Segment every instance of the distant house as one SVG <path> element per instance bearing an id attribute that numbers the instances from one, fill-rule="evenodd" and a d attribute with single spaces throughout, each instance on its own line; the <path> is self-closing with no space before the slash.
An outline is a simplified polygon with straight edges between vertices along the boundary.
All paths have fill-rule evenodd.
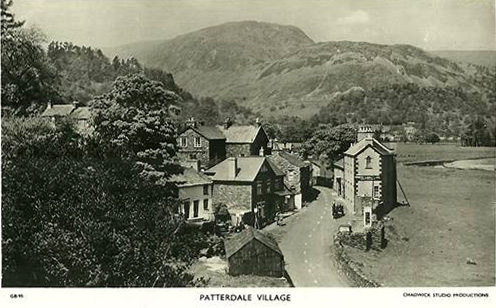
<path id="1" fill-rule="evenodd" d="M 266 224 L 273 221 L 276 213 L 282 208 L 285 197 L 291 193 L 284 189 L 283 178 L 285 174 L 270 161 L 266 157 L 260 156 L 252 156 L 248 157 L 231 157 L 205 171 L 205 174 L 209 175 L 214 183 L 215 202 L 218 202 L 226 204 L 231 215 L 233 224 L 238 225 L 242 222 L 249 225 L 253 225 L 260 229 Z"/>
<path id="2" fill-rule="evenodd" d="M 328 167 L 326 163 L 320 160 L 311 158 L 309 160 L 310 164 L 311 162 L 312 181 L 312 185 L 317 185 L 321 186 L 332 187 L 332 180 L 333 176 L 330 167 Z"/>
<path id="3" fill-rule="evenodd" d="M 49 119 L 56 126 L 57 121 L 63 118 L 71 119 L 75 121 L 75 127 L 79 132 L 88 134 L 92 132 L 93 130 L 90 123 L 91 117 L 91 111 L 90 107 L 80 106 L 78 102 L 74 102 L 71 104 L 56 104 L 48 103 L 47 107 L 41 115 L 41 117 Z"/>
<path id="4" fill-rule="evenodd" d="M 177 140 L 178 148 L 177 156 L 183 161 L 194 160 L 199 160 L 202 166 L 207 167 L 207 168 L 226 158 L 226 138 L 222 132 L 217 127 L 200 125 L 191 117 L 187 122 L 187 127 L 180 132 Z"/>
<path id="5" fill-rule="evenodd" d="M 284 273 L 284 257 L 276 241 L 265 234 L 248 226 L 245 230 L 225 241 L 225 248 L 228 265 L 228 274 L 235 276 L 238 275 L 254 275 L 263 276 L 282 277 Z"/>
<path id="6" fill-rule="evenodd" d="M 292 194 L 290 200 L 288 200 L 288 205 L 289 209 L 296 208 L 300 209 L 303 205 L 303 202 L 307 200 L 310 192 L 311 184 L 311 169 L 310 164 L 303 161 L 296 156 L 280 150 L 274 150 L 269 158 L 277 167 L 285 173 L 284 180 L 285 185 Z"/>
<path id="7" fill-rule="evenodd" d="M 213 182 L 210 178 L 204 175 L 193 168 L 185 168 L 181 174 L 173 175 L 170 180 L 172 182 L 178 187 L 178 196 L 180 201 L 179 212 L 184 215 L 185 219 L 190 220 L 213 220 L 213 205 L 212 198 L 214 193 Z"/>
<path id="8" fill-rule="evenodd" d="M 415 133 L 417 132 L 417 127 L 415 122 L 409 122 L 403 126 L 406 137 L 408 141 L 413 141 Z"/>
<path id="9" fill-rule="evenodd" d="M 342 194 L 349 213 L 353 213 L 358 215 L 365 214 L 365 221 L 370 222 L 372 213 L 374 212 L 379 215 L 389 211 L 396 205 L 396 160 L 394 152 L 372 137 L 373 131 L 366 127 L 361 127 L 358 132 L 357 143 L 353 145 L 344 153 L 343 166 L 343 176 L 340 181 L 344 183 L 344 188 Z M 370 198 L 374 205 L 372 208 L 364 209 L 364 203 L 369 203 Z M 338 182 L 340 173 L 335 174 L 335 182 Z"/>
<path id="10" fill-rule="evenodd" d="M 234 157 L 258 155 L 262 156 L 268 154 L 269 149 L 268 147 L 269 139 L 266 133 L 260 123 L 253 125 L 232 125 L 231 119 L 226 119 L 223 125 L 218 125 L 217 127 L 225 137 L 226 155 L 228 157 Z"/>

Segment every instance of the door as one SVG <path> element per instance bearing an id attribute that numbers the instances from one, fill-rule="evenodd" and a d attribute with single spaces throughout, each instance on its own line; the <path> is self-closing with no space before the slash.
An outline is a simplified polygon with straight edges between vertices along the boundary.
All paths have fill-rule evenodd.
<path id="1" fill-rule="evenodd" d="M 189 201 L 185 201 L 184 204 L 184 214 L 186 219 L 190 218 L 189 217 L 190 211 L 190 203 Z"/>
<path id="2" fill-rule="evenodd" d="M 198 217 L 199 211 L 199 200 L 195 200 L 194 203 L 194 210 L 193 217 L 196 217 L 194 218 Z"/>

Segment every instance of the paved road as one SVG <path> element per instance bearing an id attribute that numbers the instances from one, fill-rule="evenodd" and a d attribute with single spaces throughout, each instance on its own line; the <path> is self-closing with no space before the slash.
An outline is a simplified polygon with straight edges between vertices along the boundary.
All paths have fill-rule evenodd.
<path id="1" fill-rule="evenodd" d="M 302 209 L 296 214 L 287 218 L 285 226 L 270 226 L 267 231 L 271 232 L 280 239 L 280 247 L 284 254 L 287 270 L 296 287 L 344 287 L 348 286 L 347 281 L 338 274 L 335 263 L 332 257 L 332 237 L 335 233 L 338 225 L 344 222 L 345 217 L 338 220 L 332 218 L 331 204 L 333 199 L 332 190 L 322 187 L 317 187 L 320 193 L 317 199 L 307 207 Z"/>

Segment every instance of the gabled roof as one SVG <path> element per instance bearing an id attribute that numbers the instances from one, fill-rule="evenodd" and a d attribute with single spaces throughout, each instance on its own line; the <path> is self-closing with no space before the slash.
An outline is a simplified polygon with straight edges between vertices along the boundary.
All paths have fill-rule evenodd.
<path id="1" fill-rule="evenodd" d="M 351 146 L 344 154 L 350 156 L 356 156 L 366 148 L 371 147 L 381 155 L 394 155 L 394 152 L 383 145 L 380 142 L 373 138 L 364 138 L 357 143 Z"/>
<path id="2" fill-rule="evenodd" d="M 284 151 L 281 151 L 278 153 L 280 157 L 281 157 L 287 161 L 291 164 L 299 168 L 308 166 L 308 163 L 305 162 L 296 156 L 291 154 Z"/>
<path id="3" fill-rule="evenodd" d="M 273 163 L 265 157 L 261 156 L 249 156 L 247 157 L 237 157 L 237 167 L 238 169 L 235 177 L 231 174 L 231 170 L 229 164 L 232 164 L 231 158 L 228 158 L 216 165 L 207 170 L 206 173 L 213 174 L 213 181 L 232 181 L 253 182 L 255 179 L 264 163 L 267 162 L 267 164 L 273 171 L 276 175 L 281 176 L 285 174 Z"/>
<path id="4" fill-rule="evenodd" d="M 189 129 L 193 130 L 207 139 L 212 140 L 216 140 L 227 139 L 224 135 L 217 127 L 213 126 L 199 126 L 195 127 L 193 126 L 189 126 L 182 130 L 180 133 L 181 134 Z"/>
<path id="5" fill-rule="evenodd" d="M 40 115 L 43 117 L 64 116 L 67 116 L 71 114 L 71 113 L 75 108 L 76 107 L 72 104 L 62 104 L 58 105 L 52 105 L 51 107 L 47 107 L 43 113 Z"/>
<path id="6" fill-rule="evenodd" d="M 255 125 L 234 126 L 230 126 L 226 129 L 223 125 L 218 125 L 217 128 L 225 135 L 226 139 L 226 143 L 251 143 L 254 141 L 260 130 L 264 131 L 261 126 Z"/>
<path id="7" fill-rule="evenodd" d="M 258 241 L 282 256 L 283 255 L 276 241 L 265 234 L 259 231 L 254 229 L 250 226 L 247 226 L 247 228 L 224 242 L 225 246 L 226 256 L 228 258 L 233 255 L 241 249 L 247 244 L 253 240 L 258 240 Z"/>
<path id="8" fill-rule="evenodd" d="M 193 168 L 185 168 L 181 174 L 171 175 L 170 181 L 174 183 L 179 187 L 183 187 L 201 185 L 212 184 L 212 180 L 208 177 L 197 171 Z"/>
<path id="9" fill-rule="evenodd" d="M 342 158 L 338 160 L 333 163 L 334 167 L 341 168 L 339 169 L 344 169 L 344 159 Z"/>

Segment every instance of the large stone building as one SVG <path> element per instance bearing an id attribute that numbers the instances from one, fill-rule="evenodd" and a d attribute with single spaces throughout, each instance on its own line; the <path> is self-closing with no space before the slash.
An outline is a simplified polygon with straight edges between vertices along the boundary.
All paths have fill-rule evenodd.
<path id="1" fill-rule="evenodd" d="M 291 194 L 284 187 L 283 181 L 284 173 L 265 157 L 261 156 L 252 156 L 248 157 L 230 157 L 204 172 L 211 177 L 214 183 L 214 188 L 215 202 L 226 204 L 231 215 L 232 221 L 234 225 L 238 225 L 243 222 L 249 225 L 253 225 L 259 228 L 274 220 L 275 215 L 282 207 L 286 195 Z"/>
<path id="2" fill-rule="evenodd" d="M 261 124 L 257 121 L 256 125 L 233 125 L 229 118 L 223 124 L 216 127 L 225 135 L 226 155 L 228 157 L 251 156 L 256 155 L 263 156 L 269 153 L 268 145 L 269 139 Z"/>
<path id="3" fill-rule="evenodd" d="M 186 122 L 187 127 L 180 132 L 177 140 L 178 146 L 178 156 L 181 161 L 199 161 L 203 167 L 209 167 L 225 159 L 226 155 L 226 146 L 225 144 L 226 138 L 222 132 L 215 126 L 206 126 L 200 125 L 192 118 Z"/>
<path id="4" fill-rule="evenodd" d="M 391 210 L 396 204 L 397 197 L 396 184 L 396 162 L 395 153 L 372 137 L 373 132 L 370 128 L 364 127 L 359 129 L 357 143 L 353 145 L 345 152 L 342 162 L 336 162 L 334 170 L 334 182 L 335 188 L 344 200 L 348 212 L 357 215 L 363 215 L 366 224 L 370 223 L 373 213 L 380 217 Z"/>

